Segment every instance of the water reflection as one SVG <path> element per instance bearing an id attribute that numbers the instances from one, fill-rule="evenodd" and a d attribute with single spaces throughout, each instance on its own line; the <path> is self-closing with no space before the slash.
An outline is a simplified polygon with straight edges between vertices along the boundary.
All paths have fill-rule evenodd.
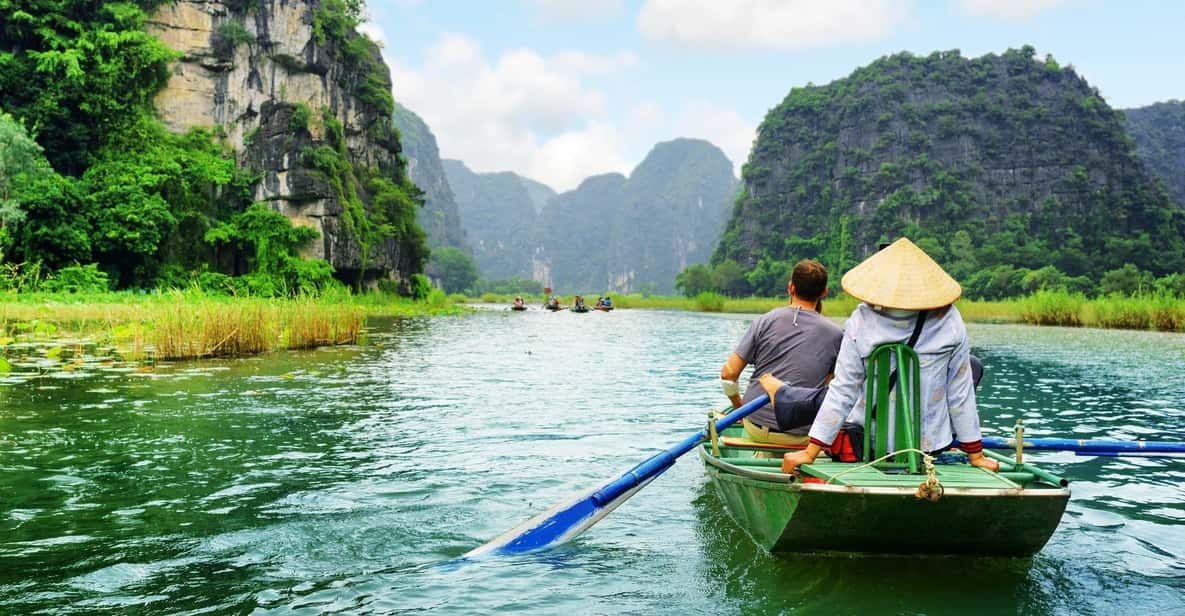
<path id="1" fill-rule="evenodd" d="M 744 330 L 750 317 L 633 311 L 581 314 L 532 312 L 378 322 L 361 347 L 279 353 L 255 359 L 160 366 L 153 372 L 82 370 L 72 379 L 33 378 L 0 384 L 0 612 L 135 613 L 202 611 L 240 613 L 433 611 L 439 613 L 775 613 L 786 610 L 947 612 L 962 604 L 981 611 L 1059 613 L 1141 609 L 1164 611 L 1185 601 L 1184 462 L 1037 454 L 1042 464 L 1073 479 L 1071 507 L 1049 546 L 1033 560 L 934 559 L 771 556 L 761 551 L 727 516 L 694 457 L 687 458 L 576 542 L 545 553 L 449 568 L 433 566 L 455 558 L 571 493 L 597 484 L 700 427 L 708 404 L 721 400 L 713 375 Z M 985 427 L 1001 435 L 1021 416 L 1032 434 L 1183 439 L 1185 336 L 971 325 L 974 345 L 990 370 L 981 396 Z"/>

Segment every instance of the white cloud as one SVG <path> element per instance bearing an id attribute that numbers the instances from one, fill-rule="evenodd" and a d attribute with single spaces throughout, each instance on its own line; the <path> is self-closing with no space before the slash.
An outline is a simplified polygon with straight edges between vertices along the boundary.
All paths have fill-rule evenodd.
<path id="1" fill-rule="evenodd" d="M 757 130 L 754 124 L 746 120 L 735 110 L 720 107 L 706 101 L 692 101 L 676 114 L 671 123 L 673 132 L 677 136 L 701 138 L 709 141 L 722 149 L 737 170 L 747 159 Z"/>
<path id="2" fill-rule="evenodd" d="M 596 173 L 628 170 L 619 133 L 606 120 L 606 95 L 582 81 L 585 76 L 629 68 L 638 60 L 630 52 L 601 56 L 569 51 L 546 57 L 528 49 L 510 50 L 491 62 L 484 57 L 479 43 L 465 36 L 449 33 L 432 45 L 423 64 L 413 67 L 388 56 L 396 99 L 421 115 L 436 135 L 443 157 L 459 158 L 476 171 L 512 170 L 539 180 L 561 190 L 575 187 L 583 178 Z"/>
<path id="3" fill-rule="evenodd" d="M 382 28 L 375 23 L 367 21 L 361 24 L 357 28 L 358 32 L 366 36 L 376 43 L 382 48 L 386 48 L 388 42 L 385 33 Z"/>
<path id="4" fill-rule="evenodd" d="M 564 51 L 556 55 L 553 60 L 555 67 L 559 71 L 593 75 L 598 74 L 610 74 L 625 69 L 632 68 L 638 64 L 638 56 L 632 52 L 625 51 L 609 56 L 599 56 L 577 51 Z"/>
<path id="5" fill-rule="evenodd" d="M 623 0 L 529 0 L 529 3 L 535 5 L 547 19 L 558 21 L 574 21 L 615 16 L 620 13 L 623 7 Z"/>
<path id="6" fill-rule="evenodd" d="M 753 49 L 796 50 L 878 39 L 888 33 L 911 9 L 911 2 L 900 0 L 715 0 L 646 0 L 637 19 L 638 30 L 648 39 L 689 47 L 738 50 Z"/>
<path id="7" fill-rule="evenodd" d="M 1021 21 L 1029 19 L 1044 11 L 1068 4 L 1070 0 L 960 0 L 960 8 L 969 15 L 1016 21 Z"/>

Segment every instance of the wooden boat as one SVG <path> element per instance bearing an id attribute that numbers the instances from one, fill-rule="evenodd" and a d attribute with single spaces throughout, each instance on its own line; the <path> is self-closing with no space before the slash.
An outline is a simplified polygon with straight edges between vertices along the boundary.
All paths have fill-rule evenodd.
<path id="1" fill-rule="evenodd" d="M 576 313 L 586 313 L 590 311 L 590 308 L 586 306 L 574 306 L 571 310 Z"/>
<path id="2" fill-rule="evenodd" d="M 708 473 L 732 518 L 763 548 L 772 552 L 843 552 L 1031 556 L 1045 545 L 1060 521 L 1070 494 L 1063 480 L 1026 463 L 1020 466 L 1002 464 L 998 474 L 964 464 L 936 464 L 934 473 L 943 490 L 936 502 L 917 496 L 919 485 L 927 480 L 926 473 L 910 473 L 902 463 L 835 463 L 823 456 L 815 463 L 801 467 L 801 478 L 780 472 L 781 454 L 774 458 L 753 458 L 753 452 L 769 448 L 743 440 L 743 429 L 731 428 L 724 433 L 717 456 L 708 442 L 698 450 Z"/>
<path id="3" fill-rule="evenodd" d="M 892 443 L 917 443 L 915 426 L 920 426 L 916 402 L 917 382 L 908 365 L 900 381 L 914 383 L 913 391 L 897 397 L 895 412 L 879 413 L 872 431 L 884 435 L 878 438 L 866 436 L 864 451 L 895 452 L 887 461 L 834 462 L 822 454 L 815 463 L 800 467 L 800 477 L 780 472 L 783 448 L 746 441 L 742 427 L 730 427 L 714 442 L 705 442 L 698 450 L 710 478 L 732 518 L 763 548 L 772 552 L 851 552 L 911 554 L 953 554 L 995 556 L 1029 556 L 1042 549 L 1058 525 L 1069 499 L 1068 482 L 1028 463 L 1018 463 L 992 451 L 984 452 L 1002 463 L 998 474 L 965 463 L 927 465 L 920 453 L 897 453 Z M 868 400 L 877 400 L 877 407 L 891 410 L 888 395 L 873 397 L 870 386 Z M 870 357 L 868 381 L 875 382 L 875 365 L 880 348 Z M 940 485 L 927 499 L 921 486 L 932 480 Z M 754 452 L 776 450 L 773 458 L 754 457 Z M 908 364 L 908 357 L 895 362 L 899 367 Z M 895 415 L 894 425 L 889 424 L 888 415 Z M 885 345 L 909 350 L 905 345 Z M 897 440 L 888 440 L 890 430 Z M 886 355 L 883 371 L 889 367 Z"/>
<path id="4" fill-rule="evenodd" d="M 527 311 L 527 306 L 512 305 L 511 310 L 514 311 Z"/>

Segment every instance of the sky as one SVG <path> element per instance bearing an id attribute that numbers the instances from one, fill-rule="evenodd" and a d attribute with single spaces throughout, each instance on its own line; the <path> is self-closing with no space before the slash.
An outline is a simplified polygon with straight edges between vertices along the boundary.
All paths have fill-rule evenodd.
<path id="1" fill-rule="evenodd" d="M 1061 65 L 1071 65 L 1119 109 L 1185 97 L 1185 1 L 1023 0 L 408 0 L 368 0 L 368 21 L 360 29 L 383 46 L 397 101 L 422 116 L 436 136 L 442 158 L 457 158 L 478 172 L 513 171 L 562 190 L 574 189 L 587 176 L 610 172 L 629 173 L 656 143 L 679 137 L 703 138 L 720 147 L 740 172 L 762 117 L 797 85 L 829 83 L 882 56 L 903 51 L 927 56 L 932 51 L 958 49 L 969 58 L 1032 44 L 1041 58 L 1050 53 Z"/>

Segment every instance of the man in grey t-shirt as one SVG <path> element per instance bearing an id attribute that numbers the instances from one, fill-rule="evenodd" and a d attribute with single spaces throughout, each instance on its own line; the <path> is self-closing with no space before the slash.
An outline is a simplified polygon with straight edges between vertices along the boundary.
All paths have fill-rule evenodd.
<path id="1" fill-rule="evenodd" d="M 814 389 L 825 386 L 834 367 L 842 339 L 842 329 L 819 313 L 820 302 L 827 292 L 827 271 L 815 260 L 802 260 L 795 266 L 788 287 L 791 305 L 770 311 L 755 320 L 721 370 L 722 386 L 735 408 L 764 392 L 758 378 L 769 373 L 789 386 Z M 749 440 L 789 444 L 803 444 L 807 442 L 805 433 L 810 427 L 809 421 L 801 426 L 782 426 L 792 434 L 785 434 L 779 427 L 774 409 L 767 404 L 744 420 L 745 430 Z M 736 382 L 748 364 L 754 365 L 753 375 L 742 399 Z"/>

